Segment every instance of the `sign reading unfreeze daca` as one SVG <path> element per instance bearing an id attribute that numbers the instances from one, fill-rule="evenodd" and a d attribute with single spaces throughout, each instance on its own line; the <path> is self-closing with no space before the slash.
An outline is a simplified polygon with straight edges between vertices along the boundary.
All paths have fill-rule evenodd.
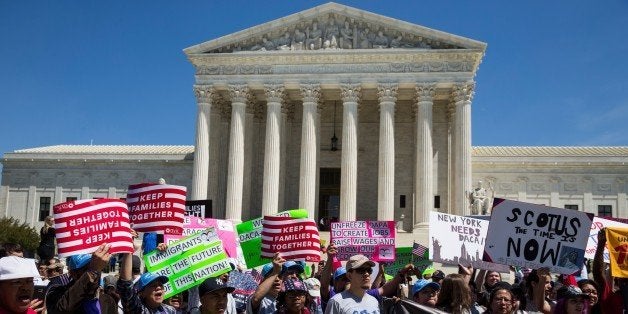
<path id="1" fill-rule="evenodd" d="M 263 221 L 261 257 L 272 258 L 275 253 L 280 253 L 283 258 L 287 260 L 301 260 L 309 262 L 318 262 L 320 259 L 320 240 L 315 220 L 304 218 L 298 219 L 294 219 L 290 217 L 283 217 L 265 216 Z"/>
<path id="2" fill-rule="evenodd" d="M 86 254 L 94 252 L 100 244 L 107 243 L 111 245 L 109 253 L 133 253 L 133 248 L 127 206 L 123 201 L 114 199 L 89 199 L 60 203 L 53 207 L 55 222 L 56 236 L 59 256 L 64 257 L 77 254 Z"/>
<path id="3" fill-rule="evenodd" d="M 261 234 L 263 226 L 263 218 L 258 218 L 253 220 L 247 221 L 240 224 L 236 225 L 240 244 L 243 251 L 247 267 L 249 269 L 265 264 L 271 261 L 270 259 L 261 257 Z M 290 210 L 278 213 L 276 216 L 298 218 L 307 218 L 307 211 L 303 209 L 298 209 L 294 210 Z"/>
<path id="4" fill-rule="evenodd" d="M 169 282 L 164 285 L 165 294 L 163 298 L 168 298 L 173 295 L 198 285 L 205 279 L 211 277 L 216 277 L 231 270 L 228 257 L 218 236 L 213 227 L 206 230 L 177 241 L 170 244 L 165 251 L 154 250 L 144 256 L 146 266 L 150 272 L 169 277 Z"/>
<path id="5" fill-rule="evenodd" d="M 574 210 L 558 208 L 495 198 L 483 258 L 484 260 L 507 265 L 531 268 L 549 267 L 553 273 L 571 274 L 579 270 L 584 263 L 584 254 L 594 215 Z"/>
<path id="6" fill-rule="evenodd" d="M 129 210 L 131 222 L 135 231 L 142 232 L 148 232 L 176 234 L 181 234 L 183 226 L 183 218 L 185 210 L 186 187 L 182 186 L 148 183 L 143 183 L 129 186 L 126 199 Z"/>
<path id="7" fill-rule="evenodd" d="M 347 222 L 332 222 L 330 234 L 331 241 L 338 250 L 337 257 L 340 260 L 348 260 L 352 255 L 359 254 L 363 254 L 373 261 L 384 262 L 390 262 L 395 260 L 395 230 L 393 221 L 351 221 Z"/>

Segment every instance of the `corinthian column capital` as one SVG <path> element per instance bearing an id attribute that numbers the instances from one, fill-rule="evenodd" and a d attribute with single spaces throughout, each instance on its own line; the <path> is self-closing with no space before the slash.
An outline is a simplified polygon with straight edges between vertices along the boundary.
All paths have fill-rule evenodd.
<path id="1" fill-rule="evenodd" d="M 467 102 L 471 102 L 472 99 L 474 95 L 475 82 L 464 82 L 466 83 L 457 84 L 453 86 L 453 95 L 456 102 L 459 102 L 463 101 Z"/>
<path id="2" fill-rule="evenodd" d="M 321 95 L 321 91 L 320 84 L 301 84 L 300 87 L 301 95 L 303 99 L 303 103 L 318 103 L 320 99 Z"/>
<path id="3" fill-rule="evenodd" d="M 419 84 L 415 87 L 417 99 L 417 102 L 432 102 L 435 93 L 436 87 L 436 85 L 431 83 L 422 83 L 424 84 Z"/>
<path id="4" fill-rule="evenodd" d="M 346 103 L 348 102 L 359 103 L 360 96 L 361 86 L 360 84 L 341 84 L 341 97 L 343 102 Z"/>
<path id="5" fill-rule="evenodd" d="M 213 98 L 217 96 L 217 94 L 215 90 L 212 86 L 204 85 L 195 85 L 193 88 L 194 93 L 197 100 L 197 103 L 204 103 L 211 104 L 214 100 Z"/>
<path id="6" fill-rule="evenodd" d="M 242 103 L 247 104 L 252 96 L 249 89 L 248 85 L 244 84 L 231 84 L 233 85 L 229 85 L 229 89 L 228 90 L 230 99 L 232 103 Z"/>
<path id="7" fill-rule="evenodd" d="M 270 103 L 283 103 L 285 100 L 286 94 L 284 85 L 280 84 L 265 84 L 264 87 L 264 91 L 267 98 L 267 102 Z"/>
<path id="8" fill-rule="evenodd" d="M 378 86 L 378 92 L 377 90 L 378 97 L 380 104 L 385 102 L 389 102 L 396 103 L 397 99 L 398 84 L 394 83 L 379 83 Z"/>

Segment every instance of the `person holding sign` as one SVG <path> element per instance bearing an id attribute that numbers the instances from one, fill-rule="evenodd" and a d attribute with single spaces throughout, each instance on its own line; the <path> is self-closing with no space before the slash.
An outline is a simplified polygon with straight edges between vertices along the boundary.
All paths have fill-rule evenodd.
<path id="1" fill-rule="evenodd" d="M 122 253 L 122 261 L 120 265 L 120 277 L 117 283 L 117 289 L 120 295 L 124 311 L 132 313 L 157 313 L 176 314 L 176 309 L 169 305 L 163 304 L 165 291 L 164 284 L 168 282 L 168 278 L 164 276 L 159 276 L 149 272 L 142 274 L 139 279 L 137 285 L 137 290 L 133 288 L 132 273 L 132 253 Z"/>
<path id="2" fill-rule="evenodd" d="M 359 254 L 350 257 L 346 265 L 347 273 L 346 275 L 349 280 L 350 285 L 348 289 L 332 297 L 326 307 L 325 314 L 333 314 L 340 313 L 344 314 L 355 313 L 361 313 L 378 314 L 380 313 L 378 300 L 365 292 L 371 287 L 370 275 L 373 273 L 372 267 L 376 264 L 363 255 Z"/>
<path id="3" fill-rule="evenodd" d="M 117 313 L 117 306 L 115 300 L 110 296 L 104 293 L 100 293 L 99 288 L 101 276 L 101 271 L 107 266 L 110 256 L 109 251 L 110 245 L 102 243 L 94 253 L 73 255 L 68 258 L 69 282 L 62 280 L 57 280 L 49 285 L 46 300 L 47 313 L 51 314 L 60 313 L 92 313 L 96 308 L 100 309 L 101 313 Z"/>
<path id="4" fill-rule="evenodd" d="M 601 290 L 600 299 L 602 313 L 611 313 L 615 310 L 620 309 L 625 309 L 628 305 L 628 299 L 621 297 L 624 295 L 628 296 L 628 278 L 616 278 L 615 283 L 612 277 L 608 278 L 605 273 L 604 252 L 607 242 L 606 232 L 605 227 L 598 232 L 597 239 L 598 237 L 597 247 L 593 261 L 592 270 L 594 281 L 597 283 Z M 613 291 L 614 283 L 619 287 L 618 291 Z"/>
<path id="5" fill-rule="evenodd" d="M 260 314 L 267 314 L 276 313 L 276 299 L 281 289 L 282 281 L 281 275 L 284 263 L 287 261 L 281 257 L 279 253 L 276 253 L 273 258 L 272 264 L 266 264 L 262 270 L 263 280 L 249 300 L 247 307 L 247 313 Z"/>
<path id="6" fill-rule="evenodd" d="M 547 301 L 547 297 L 552 289 L 551 284 L 551 277 L 549 268 L 544 267 L 542 268 L 532 270 L 525 280 L 527 290 L 526 311 L 533 312 L 538 312 L 548 314 L 552 312 L 551 304 Z"/>

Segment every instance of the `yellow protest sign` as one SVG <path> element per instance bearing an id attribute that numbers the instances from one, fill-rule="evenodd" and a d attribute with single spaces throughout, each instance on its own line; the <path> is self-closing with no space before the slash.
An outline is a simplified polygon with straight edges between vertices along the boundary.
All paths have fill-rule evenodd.
<path id="1" fill-rule="evenodd" d="M 607 227 L 606 229 L 607 247 L 610 254 L 611 276 L 617 277 L 628 278 L 628 228 L 614 227 Z"/>

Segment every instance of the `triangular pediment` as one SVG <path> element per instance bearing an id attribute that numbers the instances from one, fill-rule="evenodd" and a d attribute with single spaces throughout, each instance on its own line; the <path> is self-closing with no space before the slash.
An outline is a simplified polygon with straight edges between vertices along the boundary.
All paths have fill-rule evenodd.
<path id="1" fill-rule="evenodd" d="M 293 51 L 316 50 L 363 49 L 469 49 L 485 51 L 486 47 L 484 43 L 391 18 L 336 3 L 328 3 L 209 41 L 184 49 L 185 54 L 234 53 L 250 51 Z"/>

